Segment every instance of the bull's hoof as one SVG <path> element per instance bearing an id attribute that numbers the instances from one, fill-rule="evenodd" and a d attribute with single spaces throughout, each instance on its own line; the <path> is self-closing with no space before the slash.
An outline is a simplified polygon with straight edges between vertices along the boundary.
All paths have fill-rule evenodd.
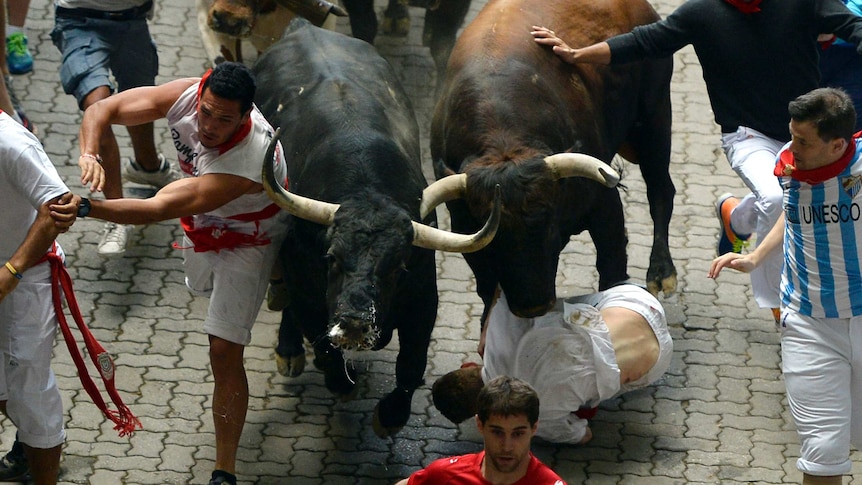
<path id="1" fill-rule="evenodd" d="M 376 435 L 381 438 L 386 438 L 394 435 L 400 431 L 406 424 L 410 415 L 413 390 L 409 390 L 398 386 L 396 389 L 380 400 L 374 410 L 372 426 Z"/>
<path id="2" fill-rule="evenodd" d="M 305 353 L 293 356 L 282 356 L 276 353 L 276 363 L 279 374 L 289 377 L 297 377 L 303 373 L 306 363 L 306 357 Z"/>
<path id="3" fill-rule="evenodd" d="M 374 410 L 372 425 L 374 433 L 380 438 L 385 439 L 398 433 L 404 426 L 392 426 L 388 427 L 384 426 L 381 422 L 380 416 L 379 403 Z"/>
<path id="4" fill-rule="evenodd" d="M 395 3 L 389 6 L 384 13 L 381 29 L 384 34 L 395 37 L 404 37 L 408 35 L 410 30 L 410 19 L 408 10 L 405 4 Z"/>
<path id="5" fill-rule="evenodd" d="M 396 19 L 388 18 L 384 18 L 381 27 L 383 34 L 394 37 L 405 37 L 409 34 L 410 28 L 410 17 L 405 18 Z"/>
<path id="6" fill-rule="evenodd" d="M 647 290 L 656 297 L 661 292 L 666 297 L 675 292 L 677 288 L 677 276 L 675 272 L 669 276 L 658 281 L 647 281 Z"/>

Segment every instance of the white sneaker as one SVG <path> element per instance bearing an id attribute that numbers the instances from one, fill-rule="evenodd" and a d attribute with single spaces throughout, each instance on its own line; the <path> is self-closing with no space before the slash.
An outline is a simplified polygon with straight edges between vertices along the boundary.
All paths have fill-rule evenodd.
<path id="1" fill-rule="evenodd" d="M 132 231 L 134 226 L 130 225 L 124 225 L 108 222 L 105 226 L 98 248 L 98 254 L 104 257 L 113 257 L 122 256 L 125 252 L 129 236 Z"/>
<path id="2" fill-rule="evenodd" d="M 162 154 L 159 154 L 160 166 L 160 170 L 153 172 L 149 172 L 145 170 L 129 158 L 122 159 L 122 167 L 123 179 L 128 182 L 152 186 L 159 189 L 172 182 L 181 178 L 180 174 L 175 170 Z"/>

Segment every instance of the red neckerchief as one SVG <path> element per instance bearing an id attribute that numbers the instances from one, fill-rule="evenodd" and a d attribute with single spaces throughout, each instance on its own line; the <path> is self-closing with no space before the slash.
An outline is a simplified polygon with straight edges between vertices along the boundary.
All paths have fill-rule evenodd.
<path id="1" fill-rule="evenodd" d="M 759 6 L 762 0 L 754 0 L 750 2 L 745 2 L 741 0 L 724 0 L 733 6 L 743 13 L 748 14 L 760 12 L 761 10 Z"/>
<path id="2" fill-rule="evenodd" d="M 828 165 L 814 169 L 807 170 L 797 169 L 792 152 L 788 149 L 783 150 L 779 156 L 779 160 L 774 169 L 774 175 L 779 177 L 784 176 L 789 176 L 795 180 L 814 185 L 821 183 L 840 174 L 849 164 L 855 154 L 856 144 L 856 136 L 853 137 L 843 155 L 836 161 Z"/>
<path id="3" fill-rule="evenodd" d="M 137 429 L 142 429 L 141 422 L 123 402 L 115 386 L 115 365 L 110 355 L 95 338 L 83 320 L 73 289 L 71 277 L 67 271 L 61 257 L 56 254 L 56 243 L 52 248 L 39 262 L 46 260 L 50 263 L 53 303 L 63 336 L 78 371 L 78 374 L 83 386 L 98 408 L 115 424 L 114 429 L 118 431 L 119 436 L 131 435 Z M 65 297 L 70 312 L 85 341 L 85 345 L 93 363 L 97 368 L 112 402 L 117 406 L 116 410 L 109 409 L 101 396 L 98 388 L 90 376 L 83 358 L 68 324 L 63 310 L 62 295 Z"/>
<path id="4" fill-rule="evenodd" d="M 240 142 L 251 132 L 252 122 L 250 114 L 247 120 L 234 134 L 231 138 L 224 143 L 218 146 L 219 151 L 219 155 L 224 154 Z M 203 86 L 207 79 L 212 74 L 212 69 L 208 69 L 202 77 L 200 81 L 197 93 L 197 103 L 200 104 L 200 100 L 203 93 Z"/>

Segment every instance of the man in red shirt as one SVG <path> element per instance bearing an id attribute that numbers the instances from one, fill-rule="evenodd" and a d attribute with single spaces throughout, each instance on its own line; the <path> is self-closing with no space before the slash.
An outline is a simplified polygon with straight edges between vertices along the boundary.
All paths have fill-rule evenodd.
<path id="1" fill-rule="evenodd" d="M 539 398 L 535 391 L 525 382 L 508 376 L 499 376 L 483 387 L 478 396 L 476 420 L 478 428 L 484 439 L 484 450 L 477 453 L 436 460 L 424 469 L 416 472 L 396 485 L 419 485 L 423 484 L 448 485 L 565 485 L 564 481 L 552 470 L 537 459 L 530 451 L 531 439 L 536 432 L 539 412 Z"/>

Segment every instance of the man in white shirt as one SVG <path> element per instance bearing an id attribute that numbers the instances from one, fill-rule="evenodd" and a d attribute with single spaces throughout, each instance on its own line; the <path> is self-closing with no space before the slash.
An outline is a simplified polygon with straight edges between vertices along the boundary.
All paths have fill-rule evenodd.
<path id="1" fill-rule="evenodd" d="M 639 286 L 625 284 L 597 293 L 566 299 L 562 311 L 556 310 L 540 317 L 530 319 L 517 317 L 508 310 L 505 297 L 502 292 L 491 310 L 486 327 L 484 367 L 467 365 L 438 379 L 432 389 L 435 406 L 451 421 L 459 422 L 475 414 L 475 399 L 484 382 L 501 375 L 507 375 L 524 380 L 537 390 L 541 403 L 539 426 L 536 435 L 550 442 L 580 444 L 588 442 L 592 436 L 588 423 L 599 403 L 628 391 L 648 386 L 662 376 L 669 366 L 673 347 L 663 308 L 654 296 Z"/>

